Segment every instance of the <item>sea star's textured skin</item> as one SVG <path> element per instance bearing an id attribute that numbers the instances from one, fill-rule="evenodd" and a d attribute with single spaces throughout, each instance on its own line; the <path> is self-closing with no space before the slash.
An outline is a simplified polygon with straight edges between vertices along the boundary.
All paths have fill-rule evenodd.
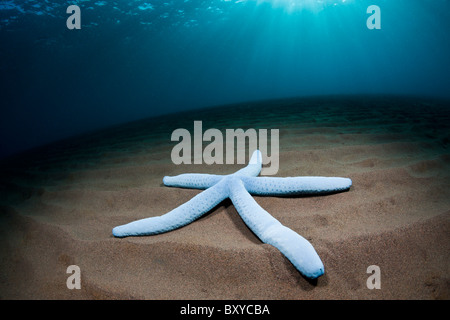
<path id="1" fill-rule="evenodd" d="M 164 215 L 139 220 L 113 228 L 113 235 L 117 237 L 152 235 L 169 231 L 183 226 L 192 222 L 213 208 L 226 198 L 230 198 L 242 218 L 249 228 L 259 237 L 262 242 L 272 245 L 281 251 L 304 276 L 314 279 L 324 274 L 324 267 L 322 262 L 311 244 L 304 238 L 292 230 L 284 226 L 256 203 L 250 194 L 279 196 L 284 195 L 315 194 L 336 192 L 348 190 L 352 183 L 349 178 L 329 177 L 289 177 L 285 178 L 269 177 L 258 177 L 262 167 L 261 151 L 255 150 L 248 166 L 230 175 L 188 174 L 183 174 L 173 177 L 164 177 L 163 181 L 166 186 L 202 189 L 207 189 L 188 201 Z"/>

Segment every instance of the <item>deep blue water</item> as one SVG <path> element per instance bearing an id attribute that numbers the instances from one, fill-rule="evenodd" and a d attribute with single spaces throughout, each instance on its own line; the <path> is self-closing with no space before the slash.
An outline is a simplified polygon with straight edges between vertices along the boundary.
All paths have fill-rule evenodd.
<path id="1" fill-rule="evenodd" d="M 91 0 L 70 1 L 2 0 L 0 4 L 0 78 L 1 84 L 0 157 L 80 133 L 148 117 L 192 109 L 238 102 L 288 97 L 339 94 L 397 94 L 450 98 L 450 38 L 450 1 L 446 0 L 230 0 L 139 0 L 113 1 Z M 67 6 L 77 4 L 81 10 L 81 30 L 69 30 L 66 26 Z M 378 5 L 381 10 L 381 30 L 369 30 L 366 25 L 368 5 Z"/>

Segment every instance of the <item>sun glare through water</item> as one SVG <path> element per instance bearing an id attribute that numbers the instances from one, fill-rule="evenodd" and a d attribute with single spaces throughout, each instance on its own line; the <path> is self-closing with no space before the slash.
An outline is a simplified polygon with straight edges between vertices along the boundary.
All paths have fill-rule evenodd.
<path id="1" fill-rule="evenodd" d="M 288 12 L 292 12 L 307 9 L 307 10 L 318 11 L 330 6 L 336 6 L 349 3 L 354 1 L 352 0 L 249 0 L 251 1 L 255 1 L 260 4 L 268 3 L 275 8 L 282 8 Z"/>

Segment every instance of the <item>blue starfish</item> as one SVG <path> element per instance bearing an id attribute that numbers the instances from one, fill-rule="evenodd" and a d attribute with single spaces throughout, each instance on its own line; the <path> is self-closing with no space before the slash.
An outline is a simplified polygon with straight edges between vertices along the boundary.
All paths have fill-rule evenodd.
<path id="1" fill-rule="evenodd" d="M 257 203 L 250 195 L 273 196 L 316 194 L 336 192 L 348 190 L 352 183 L 351 179 L 336 177 L 257 177 L 262 169 L 262 156 L 260 150 L 255 150 L 247 166 L 230 175 L 190 174 L 183 174 L 173 177 L 167 176 L 163 178 L 163 182 L 166 186 L 203 189 L 207 189 L 184 204 L 163 215 L 139 220 L 113 228 L 113 236 L 120 237 L 150 235 L 162 233 L 179 228 L 192 222 L 211 210 L 226 198 L 230 198 L 245 223 L 262 242 L 272 245 L 281 251 L 304 276 L 313 279 L 321 276 L 324 272 L 324 267 L 322 262 L 312 245 L 304 238 L 292 230 L 284 226 L 261 207 Z"/>

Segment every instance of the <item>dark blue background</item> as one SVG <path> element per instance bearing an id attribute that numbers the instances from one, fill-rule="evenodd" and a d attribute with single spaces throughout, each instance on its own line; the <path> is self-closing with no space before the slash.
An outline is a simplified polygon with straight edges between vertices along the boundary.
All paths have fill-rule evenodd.
<path id="1" fill-rule="evenodd" d="M 299 9 L 290 10 L 286 5 L 290 0 L 204 1 L 30 1 L 1 1 L 0 6 L 0 68 L 1 74 L 0 157 L 59 139 L 125 122 L 178 111 L 245 101 L 285 97 L 338 94 L 386 94 L 419 95 L 449 98 L 450 44 L 448 33 L 450 29 L 450 0 L 409 0 L 333 1 L 297 0 Z M 66 7 L 77 3 L 81 9 L 81 30 L 67 30 L 66 25 Z M 375 4 L 381 8 L 381 30 L 367 30 L 367 6 Z"/>

